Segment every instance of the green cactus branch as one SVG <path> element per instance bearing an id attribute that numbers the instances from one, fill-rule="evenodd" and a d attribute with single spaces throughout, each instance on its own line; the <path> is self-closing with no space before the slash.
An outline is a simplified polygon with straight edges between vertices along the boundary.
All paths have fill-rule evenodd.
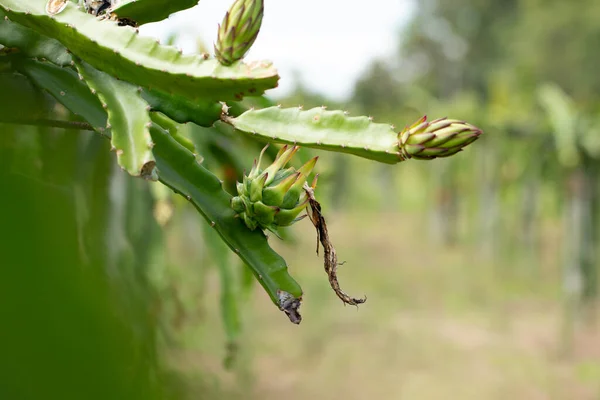
<path id="1" fill-rule="evenodd" d="M 0 9 L 0 43 L 7 47 L 14 48 L 30 57 L 48 60 L 59 66 L 73 65 L 73 58 L 66 48 L 59 42 L 53 39 L 49 38 L 21 25 L 4 18 L 5 14 Z M 201 126 L 210 127 L 221 117 L 222 106 L 219 102 L 201 99 L 193 100 L 183 96 L 168 94 L 155 89 L 143 88 L 141 93 L 143 98 L 151 106 L 153 110 L 162 112 L 174 120 L 181 123 L 192 122 Z"/>
<path id="2" fill-rule="evenodd" d="M 171 14 L 193 7 L 198 3 L 198 0 L 171 0 L 167 1 L 161 0 L 122 0 L 109 10 L 120 19 L 125 18 L 134 21 L 139 25 L 160 21 L 166 18 Z"/>
<path id="3" fill-rule="evenodd" d="M 80 80 L 76 72 L 68 68 L 62 68 L 47 62 L 43 62 L 27 59 L 22 59 L 15 63 L 18 71 L 29 78 L 32 83 L 41 89 L 47 92 L 70 111 L 86 120 L 97 132 L 110 136 L 110 130 L 106 129 L 107 123 L 107 115 L 99 99 L 91 93 L 89 88 L 84 81 Z"/>
<path id="4" fill-rule="evenodd" d="M 144 99 L 150 106 L 153 110 L 162 112 L 174 120 L 180 123 L 192 122 L 200 126 L 209 127 L 219 120 L 222 112 L 222 105 L 218 102 L 202 100 L 192 100 L 182 96 L 167 94 L 153 89 L 143 88 L 141 94 Z"/>
<path id="5" fill-rule="evenodd" d="M 362 157 L 392 164 L 404 160 L 397 146 L 398 140 L 398 134 L 390 125 L 374 123 L 367 117 L 349 117 L 342 111 L 328 111 L 324 108 L 315 108 L 305 111 L 300 108 L 290 108 L 270 107 L 265 109 L 255 110 L 250 110 L 235 118 L 224 116 L 223 120 L 245 134 L 259 136 L 269 141 L 353 154 Z"/>
<path id="6" fill-rule="evenodd" d="M 91 131 L 96 131 L 89 123 L 77 121 L 57 120 L 53 119 L 23 118 L 8 118 L 4 115 L 0 115 L 0 123 L 5 123 L 22 125 L 43 127 L 52 128 L 57 128 L 69 130 L 75 130 L 80 131 L 84 130 Z"/>
<path id="7" fill-rule="evenodd" d="M 70 1 L 62 11 L 52 16 L 47 15 L 44 7 L 45 1 L 37 0 L 0 0 L 0 6 L 10 19 L 42 34 L 54 37 L 73 53 L 94 67 L 116 77 L 134 84 L 159 90 L 165 93 L 171 93 L 194 99 L 222 100 L 239 100 L 246 95 L 260 95 L 266 90 L 277 86 L 278 75 L 270 62 L 257 62 L 250 64 L 239 62 L 229 67 L 223 66 L 216 60 L 194 55 L 184 55 L 175 48 L 161 45 L 150 38 L 139 36 L 133 27 L 119 27 L 116 22 L 107 20 L 101 21 L 91 15 L 82 12 Z"/>
<path id="8" fill-rule="evenodd" d="M 297 311 L 302 294 L 302 290 L 295 280 L 289 275 L 285 260 L 269 247 L 266 236 L 262 232 L 249 230 L 230 207 L 231 195 L 224 191 L 221 181 L 197 162 L 193 154 L 181 145 L 159 126 L 154 123 L 149 130 L 156 145 L 153 150 L 156 158 L 159 180 L 176 192 L 187 198 L 198 210 L 224 241 L 252 270 L 255 276 L 275 304 L 287 314 L 293 322 L 300 323 Z"/>
<path id="9" fill-rule="evenodd" d="M 17 48 L 21 51 L 25 52 L 27 56 L 47 59 L 55 64 L 62 66 L 68 65 L 72 62 L 72 58 L 65 47 L 59 41 L 43 36 L 32 30 L 9 20 L 1 8 L 0 11 L 0 44 L 10 48 Z"/>
<path id="10" fill-rule="evenodd" d="M 133 176 L 140 176 L 147 179 L 152 179 L 155 163 L 152 151 L 153 144 L 149 131 L 151 120 L 147 104 L 141 97 L 136 87 L 126 82 L 115 79 L 83 62 L 77 62 L 76 66 L 87 84 L 97 95 L 108 114 L 108 123 L 112 131 L 111 142 L 112 147 L 116 153 L 119 165 Z"/>
<path id="11" fill-rule="evenodd" d="M 151 112 L 150 116 L 153 122 L 169 133 L 177 142 L 186 148 L 191 152 L 196 155 L 197 151 L 195 144 L 188 138 L 186 136 L 182 135 L 179 129 L 179 125 L 174 121 L 163 114 L 159 112 Z"/>
<path id="12" fill-rule="evenodd" d="M 10 102 L 4 102 L 0 110 L 0 123 L 67 129 L 80 130 L 94 130 L 92 126 L 86 122 L 55 119 L 51 118 L 55 115 L 55 102 L 46 94 L 32 83 L 26 76 L 16 73 L 0 73 L 0 88 L 6 93 L 11 93 Z"/>
<path id="13" fill-rule="evenodd" d="M 400 132 L 390 125 L 373 122 L 369 117 L 351 117 L 342 111 L 328 111 L 323 106 L 304 111 L 300 108 L 289 108 L 271 107 L 258 110 L 249 110 L 235 118 L 224 115 L 221 119 L 247 135 L 255 135 L 274 142 L 287 143 L 325 150 L 347 153 L 389 164 L 394 164 L 411 158 L 428 159 L 453 155 L 464 147 L 477 139 L 482 132 L 477 128 L 462 121 L 443 119 L 427 122 L 425 117 Z"/>

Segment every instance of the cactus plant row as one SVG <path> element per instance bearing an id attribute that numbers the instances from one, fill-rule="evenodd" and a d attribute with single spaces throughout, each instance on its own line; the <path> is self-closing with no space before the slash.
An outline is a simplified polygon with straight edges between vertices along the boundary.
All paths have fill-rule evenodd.
<path id="1" fill-rule="evenodd" d="M 479 137 L 483 131 L 472 125 L 456 119 L 420 120 L 402 129 L 364 117 L 352 117 L 341 111 L 328 111 L 324 107 L 311 109 L 271 107 L 256 109 L 246 106 L 248 98 L 256 97 L 277 86 L 279 75 L 269 61 L 245 62 L 243 58 L 258 37 L 265 8 L 262 0 L 235 0 L 219 26 L 214 58 L 207 54 L 185 55 L 178 49 L 138 35 L 136 26 L 166 18 L 171 13 L 192 7 L 197 1 L 181 0 L 164 3 L 154 0 L 116 1 L 26 0 L 0 0 L 0 66 L 13 72 L 14 79 L 25 79 L 38 92 L 53 99 L 79 118 L 87 127 L 110 140 L 118 164 L 132 176 L 159 181 L 189 201 L 232 252 L 244 261 L 276 306 L 295 323 L 299 323 L 302 289 L 289 273 L 285 260 L 270 248 L 266 232 L 272 232 L 279 236 L 281 229 L 300 220 L 315 195 L 316 180 L 309 180 L 317 161 L 316 156 L 299 168 L 287 167 L 300 146 L 350 154 L 389 164 L 414 159 L 427 160 L 454 155 Z M 262 169 L 265 148 L 247 174 L 240 178 L 235 193 L 226 192 L 221 180 L 203 165 L 198 155 L 210 150 L 196 147 L 180 127 L 181 122 L 216 128 L 212 133 L 218 134 L 227 127 L 238 135 L 271 143 L 283 143 L 272 163 Z M 232 158 L 237 149 L 231 149 Z"/>

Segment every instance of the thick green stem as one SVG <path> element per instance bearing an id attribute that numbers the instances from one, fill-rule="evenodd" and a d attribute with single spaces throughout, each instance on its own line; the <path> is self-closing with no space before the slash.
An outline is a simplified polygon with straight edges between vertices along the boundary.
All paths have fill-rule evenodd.
<path id="1" fill-rule="evenodd" d="M 153 179 L 153 173 L 155 162 L 152 150 L 153 143 L 149 131 L 151 121 L 146 102 L 141 97 L 136 87 L 126 82 L 118 80 L 77 59 L 76 65 L 78 70 L 92 91 L 97 95 L 108 114 L 108 125 L 112 129 L 111 143 L 116 153 L 119 165 L 133 176 L 140 176 L 147 179 Z"/>
<path id="2" fill-rule="evenodd" d="M 230 205 L 231 195 L 223 190 L 221 181 L 196 161 L 193 154 L 157 125 L 153 124 L 149 129 L 155 143 L 154 152 L 157 164 L 159 179 L 164 184 L 190 201 L 217 232 L 230 249 L 234 251 L 252 270 L 255 276 L 268 293 L 274 303 L 288 315 L 295 313 L 300 302 L 289 302 L 290 296 L 295 299 L 301 298 L 302 290 L 295 280 L 290 276 L 284 259 L 271 249 L 264 234 L 258 231 L 250 231 L 236 215 Z M 291 309 L 285 308 L 292 304 L 295 308 Z"/>
<path id="3" fill-rule="evenodd" d="M 234 118 L 224 115 L 221 119 L 243 133 L 264 137 L 270 142 L 288 143 L 325 150 L 352 154 L 369 159 L 385 163 L 394 164 L 411 158 L 424 160 L 452 156 L 477 139 L 483 133 L 480 129 L 463 121 L 443 118 L 430 121 L 424 116 L 412 125 L 399 132 L 392 125 L 373 122 L 371 117 L 350 117 L 343 111 L 327 111 L 323 106 L 304 111 L 300 108 L 289 108 L 271 107 L 265 109 L 248 111 Z"/>
<path id="4" fill-rule="evenodd" d="M 235 118 L 224 116 L 223 120 L 240 131 L 250 135 L 262 137 L 271 142 L 285 143 L 325 150 L 352 154 L 362 157 L 390 164 L 397 163 L 406 159 L 400 152 L 398 134 L 391 125 L 375 123 L 368 117 L 349 117 L 342 111 L 328 111 L 324 108 L 315 108 L 304 111 L 299 108 L 287 108 L 271 107 L 265 109 L 248 111 Z"/>
<path id="5" fill-rule="evenodd" d="M 126 18 L 134 21 L 139 25 L 147 23 L 160 21 L 168 17 L 169 15 L 179 11 L 193 7 L 198 3 L 198 0 L 171 0 L 167 1 L 161 0 L 122 0 L 115 5 L 110 11 L 119 18 Z"/>

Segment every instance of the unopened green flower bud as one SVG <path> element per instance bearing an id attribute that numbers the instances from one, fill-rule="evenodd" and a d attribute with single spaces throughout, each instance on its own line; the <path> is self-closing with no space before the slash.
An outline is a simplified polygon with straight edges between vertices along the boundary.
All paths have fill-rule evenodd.
<path id="1" fill-rule="evenodd" d="M 466 146 L 475 141 L 483 133 L 480 129 L 472 125 L 462 121 L 443 118 L 428 122 L 426 116 L 424 116 L 410 127 L 406 127 L 403 131 L 399 133 L 399 144 L 400 150 L 406 158 L 410 158 L 427 160 L 439 157 L 446 157 L 454 154 L 460 151 Z"/>
<path id="2" fill-rule="evenodd" d="M 217 42 L 214 47 L 215 55 L 221 64 L 225 65 L 229 65 L 243 58 L 249 50 L 254 42 L 257 36 L 261 26 L 264 10 L 264 5 L 263 0 L 235 0 L 219 27 Z"/>
<path id="3" fill-rule="evenodd" d="M 302 188 L 317 162 L 317 157 L 310 160 L 297 170 L 292 167 L 283 169 L 298 150 L 297 146 L 290 147 L 286 145 L 281 148 L 272 164 L 262 171 L 259 164 L 265 149 L 261 153 L 259 160 L 255 162 L 249 174 L 243 178 L 243 182 L 236 185 L 238 193 L 231 201 L 231 205 L 234 210 L 250 229 L 254 230 L 258 227 L 277 233 L 278 227 L 291 225 L 301 218 L 300 214 L 305 210 L 308 204 L 308 199 Z"/>

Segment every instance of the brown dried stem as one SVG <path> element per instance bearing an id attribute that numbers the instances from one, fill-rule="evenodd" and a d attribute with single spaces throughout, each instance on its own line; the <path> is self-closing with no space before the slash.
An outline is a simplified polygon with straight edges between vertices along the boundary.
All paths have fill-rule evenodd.
<path id="1" fill-rule="evenodd" d="M 319 202 L 315 198 L 313 189 L 305 183 L 303 187 L 309 199 L 309 206 L 307 209 L 307 213 L 317 232 L 317 255 L 319 252 L 319 241 L 324 248 L 324 267 L 329 279 L 330 285 L 338 297 L 342 300 L 344 304 L 357 305 L 366 302 L 366 298 L 359 299 L 351 297 L 344 292 L 340 287 L 337 276 L 337 267 L 342 264 L 338 263 L 336 250 L 330 240 L 326 223 L 321 211 L 321 207 Z"/>

